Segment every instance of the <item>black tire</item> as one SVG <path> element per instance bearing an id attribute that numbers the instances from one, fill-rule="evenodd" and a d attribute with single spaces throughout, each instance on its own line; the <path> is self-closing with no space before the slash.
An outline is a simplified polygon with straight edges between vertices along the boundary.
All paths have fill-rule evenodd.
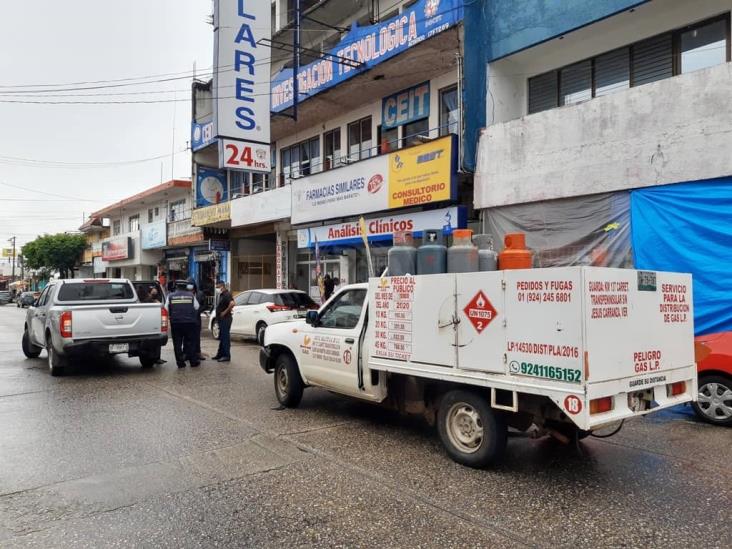
<path id="1" fill-rule="evenodd" d="M 142 368 L 151 368 L 157 363 L 157 358 L 153 355 L 144 354 L 139 356 L 139 360 Z"/>
<path id="2" fill-rule="evenodd" d="M 721 375 L 701 375 L 698 381 L 699 391 L 698 396 L 700 401 L 692 403 L 693 408 L 696 413 L 702 420 L 711 424 L 722 426 L 732 426 L 732 415 L 727 415 L 732 407 L 732 378 Z"/>
<path id="3" fill-rule="evenodd" d="M 53 347 L 50 335 L 47 335 L 46 340 L 46 349 L 48 356 L 48 365 L 50 374 L 55 377 L 63 375 L 65 371 L 66 359 L 58 354 Z"/>
<path id="4" fill-rule="evenodd" d="M 292 356 L 286 353 L 282 353 L 276 358 L 274 372 L 274 383 L 276 396 L 281 405 L 290 408 L 296 408 L 301 401 L 304 389 L 304 384 L 295 361 Z"/>
<path id="5" fill-rule="evenodd" d="M 212 336 L 215 340 L 219 340 L 220 338 L 219 324 L 217 319 L 212 320 L 211 329 Z"/>
<path id="6" fill-rule="evenodd" d="M 439 405 L 437 426 L 440 439 L 450 457 L 458 463 L 475 468 L 482 468 L 497 462 L 504 456 L 507 440 L 507 426 L 504 416 L 491 408 L 487 398 L 475 392 L 458 389 L 449 392 L 444 395 Z"/>
<path id="7" fill-rule="evenodd" d="M 38 357 L 42 351 L 42 347 L 31 344 L 27 328 L 24 331 L 22 338 L 22 348 L 23 352 L 27 358 L 33 359 Z"/>
<path id="8" fill-rule="evenodd" d="M 264 346 L 264 341 L 265 331 L 267 327 L 267 323 L 261 322 L 257 324 L 256 329 L 256 339 L 258 343 L 260 346 Z"/>

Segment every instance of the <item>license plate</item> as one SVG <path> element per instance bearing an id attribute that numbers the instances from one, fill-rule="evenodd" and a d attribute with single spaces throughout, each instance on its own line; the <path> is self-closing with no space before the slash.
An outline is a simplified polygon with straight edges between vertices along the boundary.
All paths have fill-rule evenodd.
<path id="1" fill-rule="evenodd" d="M 109 347 L 109 352 L 112 353 L 124 353 L 129 352 L 129 344 L 127 343 L 122 343 L 120 344 L 110 344 Z"/>

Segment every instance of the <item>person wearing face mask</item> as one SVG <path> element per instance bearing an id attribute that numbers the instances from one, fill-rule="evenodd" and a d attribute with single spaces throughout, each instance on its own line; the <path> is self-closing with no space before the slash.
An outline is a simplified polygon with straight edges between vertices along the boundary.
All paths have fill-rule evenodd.
<path id="1" fill-rule="evenodd" d="M 170 321 L 174 350 L 177 366 L 183 369 L 186 365 L 186 361 L 190 361 L 191 367 L 198 367 L 200 363 L 195 336 L 195 332 L 198 325 L 196 318 L 199 314 L 200 305 L 193 292 L 194 284 L 179 280 L 176 284 L 176 290 L 168 296 L 166 303 Z"/>

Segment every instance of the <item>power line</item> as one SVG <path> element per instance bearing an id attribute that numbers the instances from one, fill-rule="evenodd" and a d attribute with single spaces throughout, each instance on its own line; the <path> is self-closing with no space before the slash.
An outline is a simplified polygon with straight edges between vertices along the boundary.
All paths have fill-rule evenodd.
<path id="1" fill-rule="evenodd" d="M 18 185 L 16 185 L 4 182 L 0 182 L 0 185 L 7 187 L 26 191 L 54 197 L 59 198 L 70 199 L 79 201 L 100 202 L 103 200 L 94 200 L 86 199 L 53 193 L 52 193 Z M 8 219 L 8 217 L 4 217 L 4 219 Z"/>
<path id="2" fill-rule="evenodd" d="M 76 82 L 52 84 L 48 83 L 36 84 L 28 84 L 8 85 L 0 84 L 0 88 L 42 87 L 71 86 L 105 83 L 113 83 L 134 80 L 145 80 L 150 78 L 154 78 L 168 76 L 173 76 L 185 74 L 197 75 L 191 70 L 184 71 L 181 71 L 169 73 L 164 73 L 135 77 L 130 77 L 115 79 Z M 206 68 L 202 74 L 209 72 L 211 72 L 212 66 Z"/>
<path id="3" fill-rule="evenodd" d="M 0 156 L 0 163 L 14 163 L 43 164 L 49 167 L 63 167 L 67 166 L 76 168 L 83 167 L 114 167 L 122 165 L 136 164 L 163 159 L 170 157 L 170 153 L 160 155 L 146 158 L 138 159 L 103 162 L 73 162 L 48 160 L 30 159 L 18 157 L 6 156 Z M 174 152 L 175 155 L 180 154 L 189 150 L 186 148 Z"/>

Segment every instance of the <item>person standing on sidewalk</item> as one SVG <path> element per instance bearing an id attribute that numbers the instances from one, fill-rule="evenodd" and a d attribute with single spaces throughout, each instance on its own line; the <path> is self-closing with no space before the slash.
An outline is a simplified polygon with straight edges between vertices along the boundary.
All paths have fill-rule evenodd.
<path id="1" fill-rule="evenodd" d="M 197 354 L 194 335 L 197 326 L 196 319 L 200 306 L 193 292 L 193 285 L 180 280 L 176 285 L 176 290 L 168 296 L 166 304 L 170 320 L 175 358 L 178 368 L 185 368 L 187 359 L 193 367 L 197 367 L 201 364 Z"/>
<path id="2" fill-rule="evenodd" d="M 221 362 L 229 362 L 231 358 L 230 353 L 230 332 L 232 320 L 232 312 L 235 305 L 234 299 L 223 281 L 219 281 L 216 288 L 220 291 L 215 313 L 219 328 L 219 345 L 217 353 L 212 359 Z"/>

